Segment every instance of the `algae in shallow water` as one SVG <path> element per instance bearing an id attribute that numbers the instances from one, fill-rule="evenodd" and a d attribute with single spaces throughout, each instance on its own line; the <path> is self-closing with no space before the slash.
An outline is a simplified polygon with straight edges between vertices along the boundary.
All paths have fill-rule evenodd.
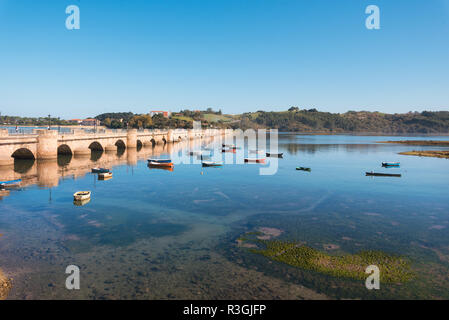
<path id="1" fill-rule="evenodd" d="M 365 270 L 369 265 L 376 265 L 380 270 L 380 281 L 386 283 L 403 283 L 413 278 L 413 273 L 410 266 L 410 261 L 403 257 L 387 254 L 380 251 L 363 251 L 356 254 L 335 255 L 331 255 L 299 243 L 286 241 L 274 240 L 252 240 L 264 247 L 261 249 L 249 249 L 252 253 L 260 254 L 275 261 L 281 262 L 292 266 L 315 271 L 333 276 L 363 280 L 367 277 Z"/>

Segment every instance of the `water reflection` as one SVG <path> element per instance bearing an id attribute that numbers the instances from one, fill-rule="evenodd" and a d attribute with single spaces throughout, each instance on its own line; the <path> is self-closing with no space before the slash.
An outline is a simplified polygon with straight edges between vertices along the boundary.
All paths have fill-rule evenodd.
<path id="1" fill-rule="evenodd" d="M 35 185 L 45 188 L 50 188 L 58 186 L 59 180 L 69 177 L 76 179 L 82 177 L 91 172 L 91 167 L 103 167 L 110 168 L 125 164 L 129 166 L 136 166 L 139 160 L 143 160 L 152 157 L 157 157 L 163 154 L 181 153 L 183 149 L 193 148 L 197 148 L 201 145 L 201 141 L 186 141 L 174 144 L 157 144 L 153 146 L 144 146 L 141 144 L 136 148 L 127 148 L 118 147 L 116 151 L 108 151 L 92 150 L 90 154 L 78 154 L 74 156 L 67 154 L 58 155 L 57 160 L 40 160 L 16 159 L 13 165 L 9 166 L 0 166 L 0 181 L 22 179 L 22 186 Z M 10 193 L 3 192 L 0 197 L 4 197 Z M 213 141 L 212 137 L 209 141 Z"/>

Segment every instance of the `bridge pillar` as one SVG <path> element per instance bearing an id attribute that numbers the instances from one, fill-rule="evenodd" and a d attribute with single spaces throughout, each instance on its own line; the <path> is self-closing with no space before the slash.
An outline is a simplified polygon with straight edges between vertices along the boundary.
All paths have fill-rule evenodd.
<path id="1" fill-rule="evenodd" d="M 129 129 L 127 132 L 127 148 L 137 148 L 137 129 Z"/>
<path id="2" fill-rule="evenodd" d="M 167 142 L 170 143 L 174 142 L 174 131 L 173 129 L 169 129 L 168 131 L 167 138 Z"/>
<path id="3" fill-rule="evenodd" d="M 58 132 L 54 130 L 37 130 L 38 135 L 37 140 L 37 144 L 36 157 L 37 159 L 46 160 L 55 159 L 57 158 L 58 138 Z"/>
<path id="4" fill-rule="evenodd" d="M 194 134 L 194 130 L 192 129 L 188 129 L 188 138 L 189 140 L 193 140 L 195 138 Z"/>

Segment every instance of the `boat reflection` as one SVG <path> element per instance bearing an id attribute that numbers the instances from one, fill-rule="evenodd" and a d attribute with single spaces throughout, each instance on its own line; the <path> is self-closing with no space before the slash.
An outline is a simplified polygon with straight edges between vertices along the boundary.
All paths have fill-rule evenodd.
<path id="1" fill-rule="evenodd" d="M 83 206 L 87 204 L 91 201 L 90 197 L 89 199 L 81 200 L 74 200 L 73 203 L 75 206 Z"/>
<path id="2" fill-rule="evenodd" d="M 90 155 L 59 155 L 57 159 L 53 160 L 32 160 L 16 159 L 13 165 L 5 166 L 0 166 L 0 181 L 22 180 L 20 187 L 26 187 L 32 185 L 36 185 L 42 188 L 51 188 L 59 186 L 59 180 L 73 179 L 77 179 L 91 173 L 92 167 L 99 167 L 112 168 L 121 165 L 136 166 L 139 160 L 145 160 L 149 158 L 157 158 L 161 156 L 168 156 L 176 153 L 179 154 L 184 150 L 189 150 L 195 148 L 200 148 L 203 141 L 197 140 L 186 141 L 188 140 L 172 144 L 157 144 L 153 146 L 144 145 L 137 148 L 118 148 L 116 152 L 93 150 Z M 11 194 L 3 190 L 0 194 L 0 199 Z M 161 170 L 173 171 L 173 168 L 150 168 Z M 209 138 L 206 140 L 212 142 L 215 138 Z"/>

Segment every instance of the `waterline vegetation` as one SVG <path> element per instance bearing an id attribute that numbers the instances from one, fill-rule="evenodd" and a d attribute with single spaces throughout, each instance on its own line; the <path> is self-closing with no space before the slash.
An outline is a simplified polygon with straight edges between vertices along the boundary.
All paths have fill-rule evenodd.
<path id="1" fill-rule="evenodd" d="M 366 267 L 373 265 L 378 266 L 381 272 L 380 277 L 381 282 L 388 283 L 404 283 L 414 278 L 414 274 L 411 268 L 411 261 L 405 257 L 393 255 L 380 251 L 363 251 L 353 254 L 332 255 L 318 250 L 298 242 L 278 240 L 263 240 L 258 237 L 254 237 L 249 233 L 240 236 L 237 240 L 240 245 L 253 253 L 262 255 L 271 260 L 277 261 L 291 266 L 333 276 L 339 278 L 349 278 L 357 280 L 365 280 L 367 276 L 365 272 Z"/>

